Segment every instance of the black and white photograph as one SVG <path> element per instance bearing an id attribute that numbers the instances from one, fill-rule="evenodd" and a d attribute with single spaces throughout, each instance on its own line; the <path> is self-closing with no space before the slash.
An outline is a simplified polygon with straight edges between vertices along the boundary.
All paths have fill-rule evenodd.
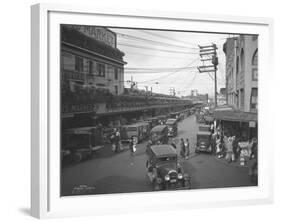
<path id="1" fill-rule="evenodd" d="M 248 34 L 197 32 L 186 30 L 143 29 L 131 27 L 111 27 L 75 24 L 60 24 L 60 96 L 60 171 L 60 195 L 65 196 L 164 191 L 175 192 L 182 189 L 186 192 L 197 189 L 228 188 L 258 186 L 258 35 Z"/>

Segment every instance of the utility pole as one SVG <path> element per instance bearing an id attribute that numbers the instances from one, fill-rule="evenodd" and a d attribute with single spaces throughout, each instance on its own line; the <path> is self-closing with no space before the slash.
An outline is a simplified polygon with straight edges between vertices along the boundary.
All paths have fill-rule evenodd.
<path id="1" fill-rule="evenodd" d="M 201 60 L 203 63 L 203 65 L 198 67 L 197 68 L 199 72 L 199 73 L 203 73 L 207 72 L 208 73 L 213 72 L 214 74 L 214 85 L 215 95 L 214 93 L 215 99 L 215 107 L 217 107 L 217 67 L 218 65 L 217 48 L 216 44 L 211 44 L 213 45 L 201 46 L 199 45 L 200 54 Z M 208 62 L 212 62 L 210 63 L 208 65 Z M 204 63 L 207 62 L 207 64 Z"/>

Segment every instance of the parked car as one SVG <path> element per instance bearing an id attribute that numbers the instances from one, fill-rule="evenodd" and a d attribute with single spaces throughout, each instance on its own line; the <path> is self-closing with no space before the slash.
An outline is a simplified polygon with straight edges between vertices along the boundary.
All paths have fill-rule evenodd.
<path id="1" fill-rule="evenodd" d="M 158 118 L 154 117 L 151 117 L 144 120 L 147 122 L 149 122 L 151 129 L 159 124 L 159 122 Z"/>
<path id="2" fill-rule="evenodd" d="M 164 124 L 165 124 L 166 120 L 167 120 L 167 116 L 165 115 L 158 115 L 160 116 L 156 116 L 154 117 L 158 119 L 158 123 L 159 125 Z"/>
<path id="3" fill-rule="evenodd" d="M 211 143 L 211 132 L 201 131 L 200 130 L 197 134 L 197 140 L 195 150 L 196 153 L 205 152 L 210 153 L 212 152 Z"/>
<path id="4" fill-rule="evenodd" d="M 149 155 L 148 159 L 146 163 L 148 177 L 153 186 L 153 190 L 160 190 L 177 189 L 181 188 L 190 189 L 191 187 L 191 179 L 189 175 L 185 173 L 183 167 L 179 163 L 177 158 L 177 154 L 175 150 L 172 146 L 168 145 L 153 145 L 149 150 Z"/>
<path id="5" fill-rule="evenodd" d="M 208 114 L 209 115 L 205 115 L 204 117 L 206 125 L 207 124 L 212 124 L 214 121 L 214 117 L 213 116 Z"/>
<path id="6" fill-rule="evenodd" d="M 210 132 L 211 126 L 209 125 L 203 124 L 199 124 L 199 131 L 208 132 Z"/>
<path id="7" fill-rule="evenodd" d="M 121 133 L 120 131 L 121 137 L 121 141 L 123 142 L 127 142 L 131 139 L 129 138 L 133 138 L 136 143 L 140 143 L 139 142 L 144 140 L 148 137 L 149 133 L 149 124 L 146 122 L 140 122 L 136 123 L 128 125 L 123 125 L 121 128 Z"/>
<path id="8" fill-rule="evenodd" d="M 169 119 L 166 121 L 166 125 L 168 126 L 168 136 L 170 136 L 175 137 L 177 134 L 177 120 L 175 119 Z"/>
<path id="9" fill-rule="evenodd" d="M 72 161 L 76 162 L 80 162 L 82 160 L 92 156 L 94 151 L 96 151 L 104 147 L 103 134 L 103 132 L 101 128 L 97 127 L 82 127 L 78 128 L 74 128 L 68 129 L 63 132 L 62 139 L 62 155 L 64 158 L 69 157 Z"/>
<path id="10" fill-rule="evenodd" d="M 169 116 L 169 118 L 172 118 L 177 120 L 178 122 L 180 119 L 180 112 L 173 112 L 175 113 L 170 113 Z"/>
<path id="11" fill-rule="evenodd" d="M 156 125 L 150 132 L 150 140 L 152 144 L 152 145 L 159 144 L 167 144 L 168 142 L 168 126 L 166 125 Z"/>

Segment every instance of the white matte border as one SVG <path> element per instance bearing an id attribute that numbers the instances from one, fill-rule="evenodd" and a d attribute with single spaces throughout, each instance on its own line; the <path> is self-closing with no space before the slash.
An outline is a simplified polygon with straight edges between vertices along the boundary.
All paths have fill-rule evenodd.
<path id="1" fill-rule="evenodd" d="M 198 15 L 185 13 L 151 12 L 146 12 L 110 9 L 112 10 L 56 5 L 40 5 L 33 9 L 39 11 L 40 23 L 34 26 L 33 34 L 39 32 L 38 54 L 40 62 L 38 68 L 33 69 L 33 79 L 37 80 L 33 82 L 33 86 L 39 95 L 39 104 L 34 103 L 32 108 L 39 116 L 38 126 L 34 123 L 39 129 L 38 135 L 39 155 L 32 149 L 33 154 L 32 158 L 33 168 L 38 164 L 39 171 L 32 175 L 32 184 L 39 187 L 32 196 L 40 195 L 32 203 L 32 215 L 38 217 L 55 217 L 62 216 L 110 214 L 162 210 L 176 210 L 197 207 L 204 207 L 264 203 L 272 201 L 273 191 L 272 164 L 273 141 L 269 140 L 271 127 L 265 117 L 271 114 L 267 108 L 269 99 L 266 91 L 270 86 L 270 76 L 272 53 L 272 46 L 270 42 L 272 35 L 272 23 L 270 19 L 222 16 Z M 60 129 L 59 97 L 60 63 L 60 24 L 71 24 L 94 25 L 140 28 L 148 28 L 178 30 L 220 32 L 259 34 L 259 158 L 259 187 L 252 187 L 227 188 L 166 192 L 155 192 L 82 196 L 60 198 L 60 145 L 59 141 Z M 38 81 L 34 76 L 36 69 L 40 75 Z M 37 61 L 33 57 L 33 67 Z M 39 163 L 34 160 L 39 157 Z M 127 208 L 133 204 L 134 208 Z M 37 90 L 35 85 L 39 84 Z M 35 206 L 37 201 L 39 206 Z"/>

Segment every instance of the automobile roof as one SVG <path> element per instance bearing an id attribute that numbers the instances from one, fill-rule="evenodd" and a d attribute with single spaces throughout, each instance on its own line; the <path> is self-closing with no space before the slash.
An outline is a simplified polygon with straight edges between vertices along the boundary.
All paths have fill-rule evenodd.
<path id="1" fill-rule="evenodd" d="M 171 118 L 167 120 L 166 123 L 167 124 L 172 124 L 178 121 L 176 120 L 178 119 L 175 119 Z"/>
<path id="2" fill-rule="evenodd" d="M 153 127 L 151 131 L 152 132 L 162 131 L 163 129 L 167 127 L 167 125 L 158 125 L 154 127 Z"/>
<path id="3" fill-rule="evenodd" d="M 201 126 L 202 128 L 202 126 L 206 127 L 210 127 L 210 125 L 206 124 L 199 124 L 199 128 Z"/>
<path id="4" fill-rule="evenodd" d="M 211 135 L 211 132 L 203 131 L 199 131 L 198 130 L 197 135 Z"/>
<path id="5" fill-rule="evenodd" d="M 122 127 L 137 127 L 143 125 L 148 125 L 148 123 L 144 121 L 145 122 L 138 122 L 136 123 L 123 125 Z"/>
<path id="6" fill-rule="evenodd" d="M 170 145 L 153 145 L 152 147 L 151 145 L 151 150 L 153 154 L 157 157 L 166 156 L 176 156 L 177 154 L 177 153 L 174 148 Z"/>

